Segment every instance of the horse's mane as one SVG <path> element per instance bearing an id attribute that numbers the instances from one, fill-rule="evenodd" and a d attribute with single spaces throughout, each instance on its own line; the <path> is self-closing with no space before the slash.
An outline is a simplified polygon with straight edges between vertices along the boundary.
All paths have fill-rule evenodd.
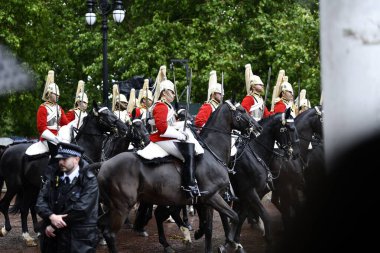
<path id="1" fill-rule="evenodd" d="M 277 120 L 277 118 L 280 118 L 282 114 L 283 113 L 278 113 L 271 115 L 265 118 L 263 118 L 259 121 L 258 122 L 261 126 L 265 124 L 270 121 Z"/>

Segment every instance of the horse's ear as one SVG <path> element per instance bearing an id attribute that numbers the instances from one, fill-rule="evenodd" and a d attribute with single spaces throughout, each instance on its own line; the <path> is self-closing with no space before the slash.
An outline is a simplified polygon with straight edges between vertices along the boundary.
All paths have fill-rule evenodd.
<path id="1" fill-rule="evenodd" d="M 93 112 L 95 116 L 98 116 L 98 112 L 99 110 L 98 105 L 94 99 L 93 101 Z"/>
<path id="2" fill-rule="evenodd" d="M 135 107 L 132 111 L 132 119 L 135 119 L 136 115 L 136 109 Z"/>
<path id="3" fill-rule="evenodd" d="M 234 104 L 235 104 L 236 100 L 236 91 L 234 90 L 233 89 L 232 94 L 231 103 Z"/>

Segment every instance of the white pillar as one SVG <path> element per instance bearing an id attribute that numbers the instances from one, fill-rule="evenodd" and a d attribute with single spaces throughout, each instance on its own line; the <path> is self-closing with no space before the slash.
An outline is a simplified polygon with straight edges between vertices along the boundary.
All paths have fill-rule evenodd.
<path id="1" fill-rule="evenodd" d="M 358 141 L 376 132 L 380 133 L 380 0 L 320 0 L 320 20 L 321 64 L 322 85 L 323 93 L 325 150 L 328 168 L 335 156 L 339 154 Z"/>

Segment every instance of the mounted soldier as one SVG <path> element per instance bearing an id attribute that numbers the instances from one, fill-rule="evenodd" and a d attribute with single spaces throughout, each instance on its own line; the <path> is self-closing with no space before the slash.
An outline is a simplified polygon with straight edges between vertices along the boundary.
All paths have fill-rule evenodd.
<path id="1" fill-rule="evenodd" d="M 311 104 L 309 100 L 306 97 L 306 90 L 304 89 L 303 88 L 300 92 L 299 96 L 295 99 L 295 104 L 297 108 L 297 116 L 301 113 L 311 108 Z"/>
<path id="2" fill-rule="evenodd" d="M 294 103 L 293 90 L 292 86 L 288 81 L 288 77 L 284 75 L 279 89 L 273 93 L 274 101 L 273 113 L 282 113 L 286 111 L 286 109 L 290 107 L 292 116 L 295 117 L 295 113 L 296 109 Z"/>
<path id="3" fill-rule="evenodd" d="M 112 106 L 112 110 L 117 117 L 124 123 L 128 123 L 128 125 L 131 121 L 130 116 L 127 110 L 128 104 L 128 102 L 125 95 L 120 93 L 119 90 L 119 88 L 117 84 L 114 84 L 113 87 L 113 95 Z"/>
<path id="4" fill-rule="evenodd" d="M 40 137 L 38 142 L 32 145 L 26 150 L 25 154 L 29 156 L 46 153 L 50 151 L 50 154 L 54 157 L 57 151 L 56 145 L 61 141 L 58 136 L 58 132 L 62 126 L 67 125 L 69 122 L 66 117 L 64 110 L 58 105 L 58 101 L 60 94 L 58 85 L 54 81 L 54 71 L 50 70 L 48 73 L 42 98 L 45 102 L 40 105 L 37 112 L 37 127 Z"/>
<path id="5" fill-rule="evenodd" d="M 140 119 L 145 120 L 148 118 L 147 116 L 149 108 L 152 106 L 153 100 L 153 95 L 151 90 L 149 90 L 149 79 L 144 79 L 144 84 L 142 88 L 143 89 L 140 89 L 138 98 L 137 102 L 138 102 L 137 106 L 135 109 L 135 114 L 134 112 L 135 117 L 139 117 Z"/>
<path id="6" fill-rule="evenodd" d="M 183 130 L 185 122 L 176 122 L 175 115 L 175 110 L 171 104 L 175 98 L 175 91 L 174 84 L 169 80 L 162 80 L 164 81 L 157 82 L 155 87 L 158 100 L 154 104 L 152 107 L 153 120 L 150 122 L 155 126 L 156 130 L 150 136 L 151 143 L 156 144 L 169 154 L 174 156 L 179 159 L 184 163 L 182 174 L 182 178 L 183 186 L 180 188 L 185 191 L 187 197 L 190 198 L 201 196 L 195 177 L 195 170 L 196 166 L 195 161 L 195 156 L 204 153 L 204 151 L 189 129 Z M 144 153 L 148 152 L 150 144 L 145 149 L 138 153 L 145 157 Z"/>
<path id="7" fill-rule="evenodd" d="M 207 100 L 200 108 L 195 118 L 195 125 L 200 128 L 204 126 L 212 113 L 213 112 L 217 109 L 222 100 L 223 95 L 222 86 L 221 84 L 217 83 L 217 75 L 215 70 L 211 70 L 209 78 L 208 91 Z"/>
<path id="8" fill-rule="evenodd" d="M 69 110 L 66 114 L 66 116 L 69 122 L 76 121 L 76 124 L 74 124 L 75 127 L 79 129 L 83 123 L 83 119 L 87 116 L 87 112 L 86 111 L 88 107 L 88 99 L 87 95 L 84 91 L 84 81 L 80 80 L 78 83 L 75 99 L 74 106 L 74 108 Z"/>
<path id="9" fill-rule="evenodd" d="M 270 113 L 265 105 L 265 102 L 262 96 L 264 92 L 264 85 L 260 77 L 256 75 L 254 75 L 252 71 L 251 64 L 245 64 L 245 79 L 247 95 L 242 101 L 241 106 L 257 121 L 270 116 Z"/>

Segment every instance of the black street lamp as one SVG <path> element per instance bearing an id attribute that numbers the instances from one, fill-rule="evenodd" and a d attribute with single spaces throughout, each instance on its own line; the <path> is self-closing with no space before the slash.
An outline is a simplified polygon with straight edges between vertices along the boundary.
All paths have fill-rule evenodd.
<path id="1" fill-rule="evenodd" d="M 112 4 L 110 0 L 87 0 L 88 11 L 85 16 L 87 24 L 91 26 L 95 23 L 96 19 L 95 8 L 95 4 L 98 3 L 97 11 L 102 17 L 103 49 L 103 71 L 102 75 L 103 81 L 103 102 L 105 106 L 109 107 L 108 98 L 109 85 L 108 78 L 108 57 L 107 53 L 108 31 L 108 15 L 113 8 L 113 18 L 115 22 L 120 23 L 122 22 L 125 16 L 125 11 L 123 8 L 122 0 L 114 0 Z"/>

